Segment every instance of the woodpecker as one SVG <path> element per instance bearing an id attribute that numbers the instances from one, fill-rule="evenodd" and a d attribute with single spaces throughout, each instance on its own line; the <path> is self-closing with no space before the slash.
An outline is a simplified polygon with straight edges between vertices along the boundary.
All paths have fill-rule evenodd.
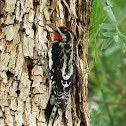
<path id="1" fill-rule="evenodd" d="M 54 31 L 54 40 L 49 46 L 49 48 L 47 54 L 47 62 L 48 60 L 47 66 L 50 78 L 49 83 L 49 89 L 50 95 L 45 111 L 45 115 L 47 122 L 47 124 L 51 124 L 53 126 L 54 121 L 56 116 L 57 116 L 58 110 L 62 110 L 63 114 L 64 113 L 67 102 L 67 100 L 69 97 L 70 88 L 71 88 L 73 82 L 73 78 L 75 71 L 75 64 L 76 58 L 72 40 L 71 40 L 74 34 L 73 34 L 72 30 L 67 27 L 63 26 L 56 27 L 49 25 L 47 26 L 51 27 Z"/>

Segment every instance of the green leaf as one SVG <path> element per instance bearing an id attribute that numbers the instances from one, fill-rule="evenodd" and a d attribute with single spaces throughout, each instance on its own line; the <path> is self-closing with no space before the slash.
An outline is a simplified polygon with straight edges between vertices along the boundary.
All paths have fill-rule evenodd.
<path id="1" fill-rule="evenodd" d="M 112 7 L 112 5 L 110 1 L 108 0 L 106 0 L 107 5 L 111 7 Z"/>
<path id="2" fill-rule="evenodd" d="M 112 38 L 108 38 L 110 39 L 105 39 L 102 45 L 101 50 L 106 49 L 112 42 Z"/>
<path id="3" fill-rule="evenodd" d="M 94 0 L 92 6 L 90 20 L 90 25 L 92 26 L 95 21 L 97 15 L 98 5 L 98 0 Z"/>
<path id="4" fill-rule="evenodd" d="M 118 42 L 118 37 L 119 39 L 118 35 L 115 35 L 114 37 L 114 41 L 117 42 Z"/>
<path id="5" fill-rule="evenodd" d="M 119 43 L 124 53 L 126 52 L 126 45 L 119 37 Z"/>
<path id="6" fill-rule="evenodd" d="M 98 27 L 96 31 L 95 36 L 97 36 L 100 30 L 100 27 Z"/>
<path id="7" fill-rule="evenodd" d="M 120 39 L 123 43 L 126 43 L 126 38 L 122 33 L 121 34 L 119 30 L 118 35 Z"/>
<path id="8" fill-rule="evenodd" d="M 88 73 L 89 75 L 94 64 L 94 62 L 93 60 L 91 63 L 89 63 Z"/>
<path id="9" fill-rule="evenodd" d="M 110 6 L 106 6 L 105 8 L 104 6 L 104 10 L 108 13 L 107 14 L 111 20 L 112 22 L 116 22 L 116 19 L 113 13 L 113 11 L 112 11 Z"/>
<path id="10" fill-rule="evenodd" d="M 111 54 L 117 52 L 115 51 L 120 50 L 120 44 L 118 43 L 114 43 L 114 45 L 113 43 L 111 47 L 106 49 L 105 54 L 106 56 L 111 55 Z"/>
<path id="11" fill-rule="evenodd" d="M 94 48 L 95 52 L 95 64 L 97 64 L 98 58 L 98 49 L 97 48 L 96 37 L 95 38 Z"/>
<path id="12" fill-rule="evenodd" d="M 116 26 L 114 24 L 110 23 L 102 23 L 102 25 L 101 23 L 99 27 L 103 29 L 106 29 L 111 30 L 116 29 Z"/>
<path id="13" fill-rule="evenodd" d="M 115 32 L 105 32 L 101 34 L 105 37 L 113 37 L 118 34 Z"/>

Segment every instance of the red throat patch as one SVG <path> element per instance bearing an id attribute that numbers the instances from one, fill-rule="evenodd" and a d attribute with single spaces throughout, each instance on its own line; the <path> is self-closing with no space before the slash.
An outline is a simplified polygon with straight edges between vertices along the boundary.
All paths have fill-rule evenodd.
<path id="1" fill-rule="evenodd" d="M 54 34 L 54 40 L 61 40 L 62 39 L 59 33 L 55 31 Z"/>

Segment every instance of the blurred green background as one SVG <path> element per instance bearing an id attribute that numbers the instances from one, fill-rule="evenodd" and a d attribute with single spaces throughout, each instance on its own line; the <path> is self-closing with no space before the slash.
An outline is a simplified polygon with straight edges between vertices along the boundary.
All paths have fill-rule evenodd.
<path id="1" fill-rule="evenodd" d="M 89 52 L 89 80 L 88 87 L 89 91 L 88 95 L 89 103 L 89 107 L 91 122 L 91 126 L 126 126 L 126 36 L 126 0 L 93 0 L 90 22 L 89 31 L 90 31 Z"/>

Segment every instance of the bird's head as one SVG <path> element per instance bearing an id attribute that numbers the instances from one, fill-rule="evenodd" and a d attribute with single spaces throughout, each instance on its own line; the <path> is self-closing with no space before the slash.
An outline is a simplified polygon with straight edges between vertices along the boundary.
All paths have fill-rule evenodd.
<path id="1" fill-rule="evenodd" d="M 64 42 L 69 42 L 74 34 L 73 33 L 71 29 L 67 27 L 63 26 L 56 27 L 51 25 L 47 25 L 50 27 L 54 30 L 54 40 L 62 40 Z"/>

